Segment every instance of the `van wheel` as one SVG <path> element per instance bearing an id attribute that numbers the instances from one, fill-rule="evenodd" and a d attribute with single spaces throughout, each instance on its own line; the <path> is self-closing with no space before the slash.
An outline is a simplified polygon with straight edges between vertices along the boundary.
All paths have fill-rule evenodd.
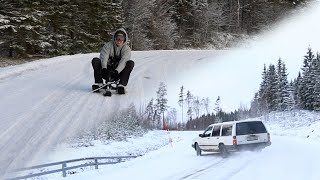
<path id="1" fill-rule="evenodd" d="M 226 147 L 224 147 L 226 146 L 222 144 L 220 145 L 219 146 L 219 150 L 222 158 L 227 158 L 229 154 L 229 153 Z"/>
<path id="2" fill-rule="evenodd" d="M 196 143 L 195 148 L 197 156 L 201 156 L 201 152 L 202 153 L 200 148 L 198 144 L 199 143 Z"/>

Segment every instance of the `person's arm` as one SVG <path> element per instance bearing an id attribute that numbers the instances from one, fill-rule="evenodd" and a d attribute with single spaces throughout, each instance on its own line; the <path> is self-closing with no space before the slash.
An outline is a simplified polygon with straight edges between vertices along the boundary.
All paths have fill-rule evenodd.
<path id="1" fill-rule="evenodd" d="M 129 46 L 127 45 L 125 45 L 121 51 L 121 61 L 120 59 L 119 64 L 117 68 L 116 69 L 118 72 L 119 73 L 124 69 L 127 61 L 130 60 L 131 56 L 131 50 Z"/>
<path id="2" fill-rule="evenodd" d="M 112 43 L 108 42 L 109 43 L 105 43 L 103 47 L 101 48 L 100 53 L 100 58 L 102 66 L 102 68 L 107 68 L 107 64 L 109 59 L 111 47 L 112 47 Z"/>

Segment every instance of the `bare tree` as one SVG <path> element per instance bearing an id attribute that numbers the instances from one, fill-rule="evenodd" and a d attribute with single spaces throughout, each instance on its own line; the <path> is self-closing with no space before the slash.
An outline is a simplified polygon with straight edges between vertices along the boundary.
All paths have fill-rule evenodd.
<path id="1" fill-rule="evenodd" d="M 174 108 L 170 108 L 167 115 L 168 119 L 169 127 L 173 129 L 177 129 L 178 128 L 177 119 L 177 110 Z"/>
<path id="2" fill-rule="evenodd" d="M 209 108 L 210 100 L 207 96 L 207 98 L 202 98 L 201 103 L 203 106 L 206 112 L 206 114 L 209 114 Z"/>
<path id="3" fill-rule="evenodd" d="M 194 105 L 192 106 L 196 116 L 198 118 L 200 113 L 201 103 L 198 96 L 197 96 L 193 98 L 193 103 L 192 104 Z"/>

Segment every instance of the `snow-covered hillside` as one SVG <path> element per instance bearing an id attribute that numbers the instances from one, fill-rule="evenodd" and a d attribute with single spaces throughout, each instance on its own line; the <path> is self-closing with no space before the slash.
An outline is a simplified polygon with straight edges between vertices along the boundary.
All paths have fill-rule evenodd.
<path id="1" fill-rule="evenodd" d="M 207 153 L 199 158 L 191 147 L 191 140 L 201 133 L 200 131 L 188 131 L 184 132 L 170 131 L 151 131 L 142 137 L 136 138 L 130 138 L 125 142 L 112 142 L 108 144 L 104 144 L 99 141 L 94 141 L 94 146 L 73 148 L 69 145 L 65 146 L 61 146 L 54 151 L 48 159 L 53 161 L 85 157 L 111 155 L 142 155 L 144 156 L 116 165 L 103 166 L 96 170 L 92 168 L 79 169 L 71 172 L 76 174 L 69 175 L 65 178 L 61 178 L 61 174 L 50 175 L 45 178 L 52 179 L 74 179 L 78 180 L 85 179 L 124 179 L 130 174 L 130 179 L 143 179 L 147 180 L 156 179 L 210 179 L 213 177 L 217 180 L 229 179 L 240 180 L 280 180 L 284 179 L 295 180 L 316 180 L 320 178 L 320 174 L 318 170 L 319 160 L 318 152 L 320 149 L 320 113 L 312 113 L 305 111 L 295 111 L 291 112 L 283 112 L 273 113 L 267 116 L 256 118 L 264 121 L 268 129 L 271 134 L 272 146 L 266 148 L 260 152 L 246 152 L 234 153 L 227 159 L 222 159 L 217 153 Z"/>

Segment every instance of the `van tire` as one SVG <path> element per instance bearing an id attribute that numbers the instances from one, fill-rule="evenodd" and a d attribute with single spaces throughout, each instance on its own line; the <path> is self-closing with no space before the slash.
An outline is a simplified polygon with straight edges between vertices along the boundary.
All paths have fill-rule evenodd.
<path id="1" fill-rule="evenodd" d="M 197 142 L 195 145 L 196 154 L 197 156 L 201 156 L 202 154 L 201 150 Z"/>
<path id="2" fill-rule="evenodd" d="M 224 144 L 220 144 L 219 147 L 219 151 L 221 155 L 222 158 L 227 158 L 229 154 L 229 153 L 227 149 Z"/>

